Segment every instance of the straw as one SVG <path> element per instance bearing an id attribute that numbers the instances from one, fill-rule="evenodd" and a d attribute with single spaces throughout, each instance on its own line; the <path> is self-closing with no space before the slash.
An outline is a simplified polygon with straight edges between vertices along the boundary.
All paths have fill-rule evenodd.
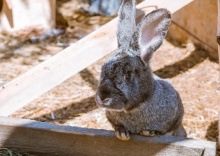
<path id="1" fill-rule="evenodd" d="M 218 0 L 218 18 L 217 31 L 217 37 L 218 49 L 219 63 L 219 67 L 220 65 L 220 0 Z M 220 70 L 219 72 L 219 83 L 220 81 Z"/>

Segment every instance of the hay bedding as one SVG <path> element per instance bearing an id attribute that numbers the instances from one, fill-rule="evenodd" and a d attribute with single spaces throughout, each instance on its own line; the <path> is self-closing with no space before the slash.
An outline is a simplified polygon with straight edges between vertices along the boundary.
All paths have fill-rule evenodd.
<path id="1" fill-rule="evenodd" d="M 219 71 L 219 66 L 217 62 L 211 59 L 205 51 L 196 48 L 190 43 L 182 46 L 174 41 L 168 39 L 155 54 L 151 62 L 152 67 L 154 72 L 161 77 L 169 79 L 181 96 L 185 110 L 184 120 L 183 121 L 189 138 L 201 139 L 217 141 L 218 131 L 218 112 L 220 112 L 220 86 L 218 82 Z M 67 21 L 68 25 L 62 35 L 50 37 L 42 41 L 33 42 L 32 37 L 39 37 L 43 30 L 39 28 L 30 28 L 12 35 L 5 33 L 0 34 L 0 85 L 4 84 L 40 63 L 51 57 L 60 51 L 68 45 L 75 42 L 111 19 L 109 18 L 97 16 L 89 17 L 77 10 L 77 5 L 80 1 L 70 1 L 64 2 L 58 1 L 59 10 Z M 107 129 L 111 130 L 112 128 L 105 117 L 104 110 L 97 107 L 94 100 L 94 96 L 97 86 L 99 78 L 101 66 L 104 60 L 104 58 L 96 63 L 77 74 L 47 93 L 43 95 L 28 105 L 11 115 L 11 117 L 20 118 L 25 118 L 58 124 L 82 127 L 103 129 Z"/>

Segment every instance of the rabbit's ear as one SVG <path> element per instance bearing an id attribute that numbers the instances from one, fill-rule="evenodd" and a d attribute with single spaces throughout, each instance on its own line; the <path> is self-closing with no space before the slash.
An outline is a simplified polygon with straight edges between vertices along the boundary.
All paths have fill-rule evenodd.
<path id="1" fill-rule="evenodd" d="M 118 44 L 119 48 L 121 48 L 125 50 L 127 50 L 128 47 L 131 40 L 133 34 L 136 28 L 135 18 L 136 16 L 136 0 L 123 0 L 123 1 L 120 7 L 118 14 L 118 19 L 117 36 Z"/>
<path id="2" fill-rule="evenodd" d="M 147 63 L 150 59 L 152 55 L 153 52 L 157 50 L 162 43 L 167 33 L 171 19 L 171 15 L 169 11 L 165 9 L 159 9 L 154 11 L 153 11 L 144 17 L 138 26 L 138 31 L 137 29 L 138 37 L 137 36 L 138 44 L 139 49 L 140 47 L 141 55 L 141 59 L 145 62 Z"/>

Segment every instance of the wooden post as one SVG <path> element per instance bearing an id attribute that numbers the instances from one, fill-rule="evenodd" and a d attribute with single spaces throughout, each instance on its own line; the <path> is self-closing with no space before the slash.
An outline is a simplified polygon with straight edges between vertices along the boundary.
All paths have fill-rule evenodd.
<path id="1" fill-rule="evenodd" d="M 56 0 L 49 0 L 49 5 L 50 3 L 49 7 L 50 5 L 50 13 L 51 11 L 50 15 L 51 14 L 50 24 L 52 28 L 55 28 L 56 24 Z"/>
<path id="2" fill-rule="evenodd" d="M 94 32 L 67 48 L 62 51 L 56 55 L 37 66 L 15 79 L 5 85 L 1 86 L 0 91 L 0 116 L 7 116 L 11 114 L 17 110 L 21 108 L 41 95 L 85 68 L 108 54 L 113 51 L 117 48 L 116 34 L 115 31 L 116 31 L 117 19 L 114 19 Z M 153 0 L 147 0 L 137 5 L 137 19 L 148 13 L 153 10 L 159 8 L 166 8 L 173 13 L 193 1 L 193 0 Z"/>
<path id="3" fill-rule="evenodd" d="M 204 49 L 214 58 L 218 59 L 218 47 L 216 43 L 216 37 L 215 39 L 216 34 L 217 18 L 216 19 L 218 7 L 217 6 L 217 0 L 194 0 L 194 1 L 176 13 L 172 15 L 172 24 L 170 25 L 170 29 L 168 35 L 174 39 L 175 40 L 182 43 L 192 42 L 197 46 Z M 204 11 L 208 9 L 208 12 Z"/>
<path id="4" fill-rule="evenodd" d="M 3 0 L 3 7 L 2 12 L 4 12 L 10 25 L 10 27 L 12 27 L 13 29 L 14 25 L 12 12 L 12 9 L 10 5 L 10 8 L 8 4 L 9 2 L 7 0 Z"/>
<path id="5" fill-rule="evenodd" d="M 4 3 L 3 8 L 3 13 L 1 17 L 0 15 L 0 30 L 8 31 L 10 32 L 15 31 L 29 27 L 37 26 L 46 29 L 50 29 L 55 27 L 55 8 L 56 0 L 9 0 L 3 0 Z"/>
<path id="6" fill-rule="evenodd" d="M 3 117 L 0 117 L 0 146 L 14 150 L 31 154 L 44 156 L 61 156 L 74 155 L 78 156 L 82 155 L 93 156 L 112 156 L 116 155 L 125 156 L 131 155 L 132 156 L 187 156 L 191 155 L 194 156 L 215 156 L 216 152 L 216 145 L 214 142 L 190 139 L 181 137 L 165 136 L 145 137 L 136 135 L 132 135 L 130 141 L 122 141 L 116 138 L 113 131 L 99 130 L 67 126 L 62 126 L 46 123 L 23 119 L 15 119 Z"/>

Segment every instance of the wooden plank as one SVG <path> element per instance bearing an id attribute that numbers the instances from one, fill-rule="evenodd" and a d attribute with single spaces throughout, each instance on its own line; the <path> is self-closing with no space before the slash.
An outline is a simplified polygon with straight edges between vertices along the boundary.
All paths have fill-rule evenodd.
<path id="1" fill-rule="evenodd" d="M 168 34 L 170 36 L 174 39 L 182 43 L 186 43 L 190 41 L 201 48 L 205 49 L 212 57 L 218 59 L 218 48 L 216 42 L 216 38 L 213 36 L 216 36 L 217 16 L 217 0 L 196 0 L 190 4 L 173 15 L 173 21 L 170 27 L 170 30 Z M 203 10 L 209 10 L 208 13 Z"/>
<path id="2" fill-rule="evenodd" d="M 56 0 L 25 0 L 27 1 L 22 0 L 4 0 L 5 2 L 3 3 L 7 4 L 6 2 L 8 1 L 9 7 L 8 6 L 4 11 L 4 16 L 0 17 L 0 30 L 3 31 L 7 31 L 11 32 L 15 31 L 29 27 L 37 26 L 45 29 L 49 29 L 54 28 L 55 24 L 55 6 Z"/>
<path id="3" fill-rule="evenodd" d="M 26 152 L 30 154 L 43 155 L 49 156 L 52 155 L 64 156 L 68 155 L 87 156 L 85 155 L 94 156 L 109 156 L 116 155 L 125 156 L 129 155 L 136 156 L 144 156 L 148 155 L 153 156 L 153 155 L 160 156 L 186 156 L 190 155 L 197 156 L 215 156 L 216 152 L 216 145 L 214 142 L 190 139 L 185 138 L 181 137 L 167 136 L 145 137 L 136 135 L 131 135 L 131 140 L 127 141 L 122 141 L 116 138 L 113 131 L 99 130 L 67 126 L 62 126 L 46 123 L 23 119 L 15 119 L 4 117 L 0 117 L 0 145 L 3 147 L 12 149 L 17 150 L 21 152 Z"/>
<path id="4" fill-rule="evenodd" d="M 114 19 L 96 31 L 90 34 L 81 40 L 70 46 L 48 60 L 35 67 L 31 70 L 8 83 L 0 88 L 0 116 L 7 116 L 11 114 L 22 107 L 35 99 L 41 95 L 69 78 L 108 54 L 113 51 L 117 48 L 117 44 L 115 30 L 116 32 L 117 19 Z M 138 19 L 145 14 L 149 13 L 149 12 L 156 8 L 167 8 L 173 13 L 194 0 L 179 0 L 178 2 L 175 0 L 153 0 L 146 0 L 138 5 L 137 18 Z"/>

